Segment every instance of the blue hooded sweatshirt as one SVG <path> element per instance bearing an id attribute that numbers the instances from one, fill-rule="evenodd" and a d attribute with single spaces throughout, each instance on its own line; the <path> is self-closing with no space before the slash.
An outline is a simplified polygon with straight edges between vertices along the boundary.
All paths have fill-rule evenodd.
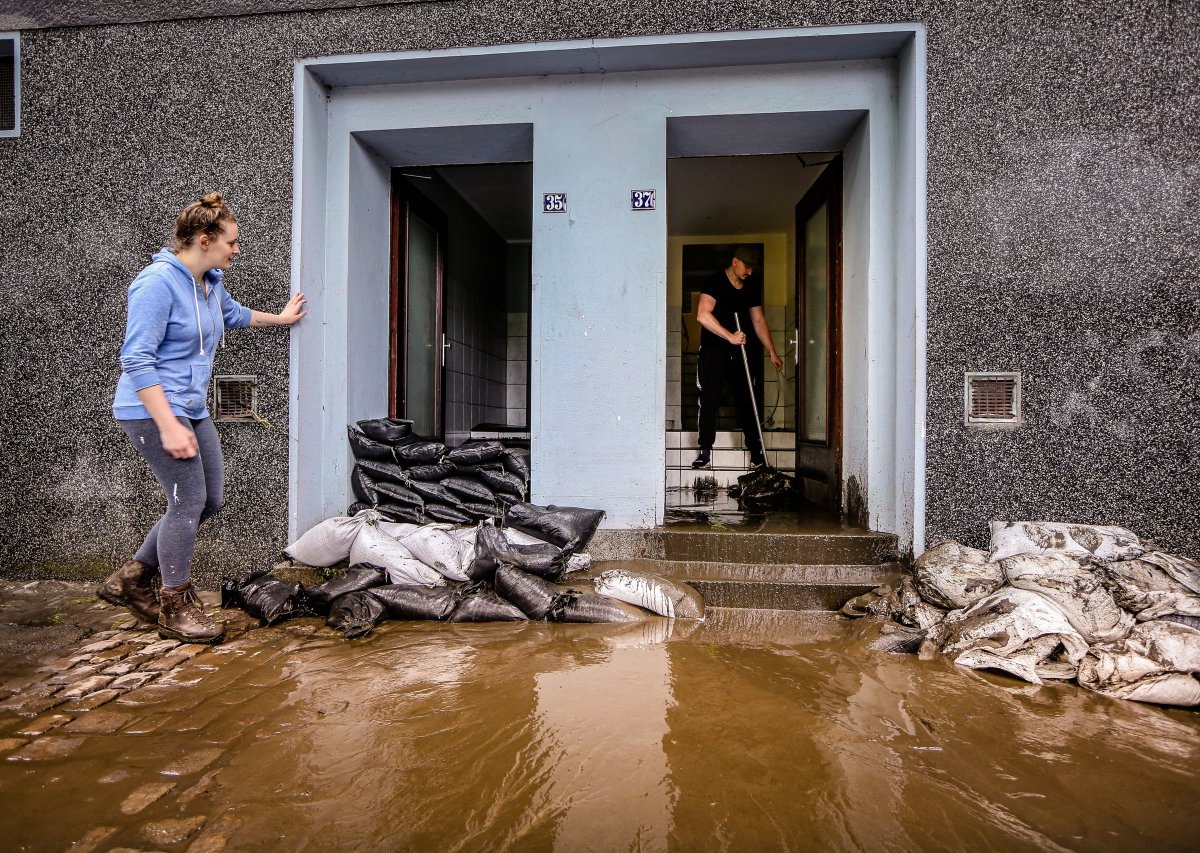
<path id="1" fill-rule="evenodd" d="M 128 288 L 128 310 L 125 340 L 120 352 L 122 371 L 113 402 L 113 411 L 117 420 L 148 419 L 150 415 L 137 396 L 138 390 L 160 384 L 175 415 L 197 420 L 207 417 L 207 392 L 216 346 L 226 328 L 246 328 L 251 322 L 251 310 L 234 300 L 223 287 L 221 270 L 212 270 L 205 274 L 207 297 L 188 269 L 171 250 L 164 248 L 153 256 L 153 262 L 139 273 Z"/>

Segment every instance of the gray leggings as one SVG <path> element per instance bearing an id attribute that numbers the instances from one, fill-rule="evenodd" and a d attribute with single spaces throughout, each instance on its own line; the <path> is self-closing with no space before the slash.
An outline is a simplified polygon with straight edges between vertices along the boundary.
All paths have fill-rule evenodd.
<path id="1" fill-rule="evenodd" d="M 147 460 L 167 497 L 167 510 L 150 531 L 133 558 L 146 565 L 159 567 L 164 586 L 176 587 L 188 582 L 198 526 L 223 507 L 224 472 L 218 433 L 210 418 L 195 420 L 179 417 L 181 423 L 193 431 L 198 443 L 198 455 L 189 459 L 176 459 L 164 450 L 157 426 L 152 419 L 125 420 L 118 422 L 138 452 Z"/>

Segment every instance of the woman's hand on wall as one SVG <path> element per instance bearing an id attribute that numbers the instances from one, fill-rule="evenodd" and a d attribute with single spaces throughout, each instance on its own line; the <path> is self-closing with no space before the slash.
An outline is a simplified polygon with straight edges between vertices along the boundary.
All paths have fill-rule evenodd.
<path id="1" fill-rule="evenodd" d="M 303 293 L 296 293 L 290 298 L 282 311 L 277 314 L 273 314 L 262 312 L 256 310 L 252 311 L 251 327 L 260 327 L 280 325 L 293 325 L 305 316 L 307 312 L 303 310 L 306 300 Z"/>

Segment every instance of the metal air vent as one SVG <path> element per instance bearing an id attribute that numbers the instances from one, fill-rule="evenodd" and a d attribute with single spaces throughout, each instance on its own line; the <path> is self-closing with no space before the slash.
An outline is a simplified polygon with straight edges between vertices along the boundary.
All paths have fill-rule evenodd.
<path id="1" fill-rule="evenodd" d="M 1021 409 L 1021 376 L 1019 372 L 977 372 L 965 374 L 965 420 L 966 424 L 1018 425 L 1022 422 Z"/>
<path id="2" fill-rule="evenodd" d="M 255 375 L 215 376 L 214 389 L 215 400 L 214 404 L 215 420 L 225 422 L 256 422 L 261 420 L 257 408 L 257 395 L 258 379 Z"/>

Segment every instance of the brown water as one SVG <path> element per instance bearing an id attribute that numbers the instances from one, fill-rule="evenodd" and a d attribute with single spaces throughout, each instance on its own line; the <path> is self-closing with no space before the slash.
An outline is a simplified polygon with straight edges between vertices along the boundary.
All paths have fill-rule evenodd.
<path id="1" fill-rule="evenodd" d="M 871 626 L 817 614 L 714 610 L 703 625 L 660 620 L 635 626 L 386 624 L 366 639 L 347 643 L 309 619 L 251 633 L 194 659 L 193 683 L 143 689 L 81 716 L 61 733 L 78 741 L 67 757 L 0 761 L 0 835 L 5 849 L 60 850 L 102 827 L 100 846 L 172 849 L 171 821 L 205 820 L 207 849 L 359 850 L 1058 849 L 1091 850 L 1191 849 L 1196 846 L 1200 715 L 1106 699 L 1067 684 L 1037 688 L 1000 676 L 980 675 L 948 663 L 869 651 Z M 173 788 L 138 812 L 128 813 L 154 785 Z M 2 738 L 20 727 L 6 717 Z"/>

